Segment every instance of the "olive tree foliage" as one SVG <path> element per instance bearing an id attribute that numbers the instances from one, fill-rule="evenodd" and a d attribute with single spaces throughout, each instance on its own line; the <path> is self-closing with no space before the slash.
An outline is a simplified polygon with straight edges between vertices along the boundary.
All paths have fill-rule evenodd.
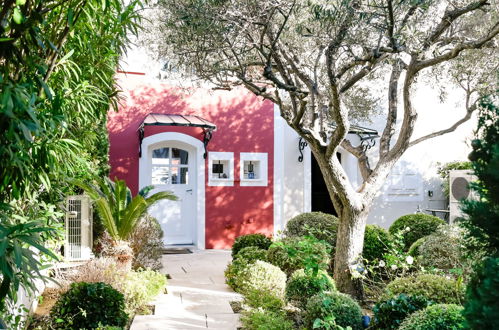
<path id="1" fill-rule="evenodd" d="M 335 272 L 335 279 L 340 289 L 349 292 L 356 291 L 352 275 L 361 250 L 367 215 L 375 197 L 393 166 L 408 148 L 431 138 L 451 132 L 470 118 L 481 90 L 490 88 L 490 75 L 497 66 L 497 36 L 499 32 L 498 3 L 484 0 L 467 1 L 461 0 L 353 0 L 318 1 L 314 0 L 180 0 L 160 0 L 147 42 L 160 58 L 166 58 L 171 66 L 222 89 L 243 86 L 255 94 L 278 105 L 282 116 L 289 126 L 307 141 L 320 167 L 339 218 Z M 419 82 L 439 84 L 452 82 L 464 89 L 464 107 L 461 118 L 455 122 L 442 123 L 442 129 L 419 137 L 413 136 L 419 111 L 432 109 L 416 109 L 412 103 L 412 96 Z M 370 117 L 380 104 L 386 106 L 385 126 L 382 130 L 377 153 L 371 163 L 365 148 L 349 140 L 348 134 L 351 124 Z M 358 189 L 352 185 L 335 154 L 340 146 L 357 157 L 364 182 Z"/>

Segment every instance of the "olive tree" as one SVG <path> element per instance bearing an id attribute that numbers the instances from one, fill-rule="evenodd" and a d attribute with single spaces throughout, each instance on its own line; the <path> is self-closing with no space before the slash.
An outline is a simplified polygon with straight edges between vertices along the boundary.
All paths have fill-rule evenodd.
<path id="1" fill-rule="evenodd" d="M 453 131 L 472 116 L 480 89 L 493 87 L 488 83 L 497 64 L 497 35 L 499 31 L 498 5 L 485 0 L 468 1 L 462 0 L 355 0 L 327 0 L 160 0 L 146 41 L 160 58 L 168 59 L 170 67 L 212 84 L 215 88 L 228 89 L 241 85 L 256 95 L 277 104 L 283 119 L 307 142 L 320 167 L 339 218 L 334 275 L 339 289 L 345 292 L 359 293 L 352 275 L 361 254 L 367 216 L 375 198 L 395 163 L 410 147 L 427 140 Z M 465 90 L 463 116 L 455 122 L 442 123 L 442 129 L 423 136 L 413 137 L 419 110 L 411 104 L 414 91 L 423 78 L 438 84 L 448 84 L 452 81 Z M 371 160 L 364 147 L 350 140 L 348 134 L 351 124 L 370 117 L 382 100 L 387 108 L 377 153 Z M 353 186 L 335 155 L 340 146 L 357 157 L 364 183 L 359 187 Z"/>

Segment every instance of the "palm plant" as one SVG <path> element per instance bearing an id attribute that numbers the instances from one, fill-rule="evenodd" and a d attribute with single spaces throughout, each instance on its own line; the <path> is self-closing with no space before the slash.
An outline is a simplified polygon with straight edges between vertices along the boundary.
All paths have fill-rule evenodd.
<path id="1" fill-rule="evenodd" d="M 118 249 L 115 250 L 121 250 L 122 257 L 126 260 L 131 260 L 131 250 L 127 241 L 135 229 L 140 219 L 147 212 L 148 208 L 156 202 L 163 199 L 177 200 L 177 197 L 170 192 L 158 192 L 150 196 L 147 196 L 154 187 L 148 186 L 140 190 L 136 196 L 132 197 L 132 194 L 125 181 L 116 179 L 114 182 L 107 177 L 98 181 L 96 185 L 79 181 L 74 183 L 87 193 L 92 199 L 103 224 L 113 241 L 113 245 Z"/>

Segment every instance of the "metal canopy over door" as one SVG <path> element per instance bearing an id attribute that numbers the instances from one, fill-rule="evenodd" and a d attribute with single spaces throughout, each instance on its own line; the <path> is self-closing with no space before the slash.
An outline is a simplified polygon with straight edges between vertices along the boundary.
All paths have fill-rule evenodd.
<path id="1" fill-rule="evenodd" d="M 193 244 L 195 240 L 196 202 L 196 180 L 197 176 L 196 169 L 196 164 L 195 149 L 187 144 L 178 142 L 164 142 L 150 147 L 148 151 L 150 175 L 150 184 L 156 186 L 152 193 L 159 191 L 171 191 L 178 197 L 178 201 L 163 200 L 158 202 L 149 209 L 149 214 L 157 219 L 161 226 L 164 232 L 164 243 L 168 245 L 183 244 Z"/>

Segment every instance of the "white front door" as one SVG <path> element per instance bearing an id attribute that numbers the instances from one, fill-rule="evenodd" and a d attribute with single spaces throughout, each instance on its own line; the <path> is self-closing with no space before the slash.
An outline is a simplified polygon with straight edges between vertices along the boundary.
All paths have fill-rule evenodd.
<path id="1" fill-rule="evenodd" d="M 164 232 L 164 243 L 168 245 L 179 244 L 193 244 L 195 240 L 196 200 L 196 180 L 197 176 L 196 169 L 196 153 L 194 148 L 190 145 L 178 142 L 164 142 L 150 147 L 148 151 L 150 174 L 150 183 L 156 187 L 151 193 L 158 191 L 171 191 L 178 197 L 178 201 L 163 200 L 158 202 L 149 209 L 149 214 L 157 219 L 161 226 Z"/>

